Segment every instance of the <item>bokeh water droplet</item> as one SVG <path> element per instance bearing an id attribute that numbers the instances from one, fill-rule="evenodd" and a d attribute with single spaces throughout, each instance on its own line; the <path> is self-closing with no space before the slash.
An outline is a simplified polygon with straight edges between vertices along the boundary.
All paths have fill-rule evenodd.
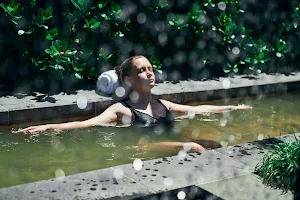
<path id="1" fill-rule="evenodd" d="M 233 47 L 232 49 L 232 53 L 236 55 L 238 55 L 240 53 L 240 49 L 237 47 Z"/>
<path id="2" fill-rule="evenodd" d="M 123 177 L 124 173 L 123 169 L 119 167 L 115 169 L 114 169 L 113 173 L 113 177 L 116 179 L 121 179 Z"/>
<path id="3" fill-rule="evenodd" d="M 78 108 L 83 109 L 85 109 L 87 107 L 88 101 L 86 97 L 84 96 L 79 96 L 77 99 L 77 104 Z"/>
<path id="4" fill-rule="evenodd" d="M 222 82 L 223 88 L 225 89 L 229 89 L 231 84 L 231 81 L 227 78 L 225 78 Z"/>
<path id="5" fill-rule="evenodd" d="M 232 154 L 233 152 L 233 147 L 232 146 L 228 146 L 227 148 L 227 152 L 228 154 Z"/>
<path id="6" fill-rule="evenodd" d="M 180 191 L 180 193 L 179 191 L 177 195 L 178 199 L 182 200 L 185 199 L 186 195 L 184 191 Z"/>
<path id="7" fill-rule="evenodd" d="M 181 150 L 178 152 L 177 159 L 180 160 L 184 160 L 186 158 L 187 154 L 187 152 L 183 150 Z"/>
<path id="8" fill-rule="evenodd" d="M 224 2 L 219 2 L 218 4 L 218 8 L 223 11 L 225 11 L 226 7 L 226 3 Z"/>
<path id="9" fill-rule="evenodd" d="M 143 163 L 141 159 L 136 159 L 133 161 L 133 165 L 134 169 L 138 171 L 142 169 Z"/>
<path id="10" fill-rule="evenodd" d="M 264 133 L 263 135 L 262 133 L 258 135 L 258 140 L 263 140 L 264 138 Z"/>
<path id="11" fill-rule="evenodd" d="M 117 87 L 115 92 L 116 96 L 120 98 L 124 96 L 125 95 L 125 91 L 124 87 L 120 87 L 122 86 L 118 87 Z"/>
<path id="12" fill-rule="evenodd" d="M 168 177 L 163 180 L 165 181 L 163 181 L 165 186 L 170 186 L 174 183 L 173 182 L 172 178 Z"/>

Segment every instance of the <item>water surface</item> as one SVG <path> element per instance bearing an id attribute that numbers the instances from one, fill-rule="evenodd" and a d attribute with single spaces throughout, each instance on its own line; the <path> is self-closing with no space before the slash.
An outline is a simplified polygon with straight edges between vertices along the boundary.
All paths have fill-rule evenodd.
<path id="1" fill-rule="evenodd" d="M 248 104 L 253 106 L 253 110 L 227 112 L 219 114 L 190 116 L 190 118 L 182 119 L 177 119 L 175 123 L 175 131 L 172 133 L 163 133 L 159 130 L 151 131 L 146 131 L 136 130 L 130 127 L 95 127 L 86 129 L 67 131 L 59 133 L 55 132 L 49 132 L 35 136 L 30 136 L 21 134 L 17 135 L 11 134 L 11 129 L 0 129 L 0 176 L 1 178 L 0 187 L 6 187 L 41 180 L 52 178 L 63 174 L 67 175 L 114 166 L 122 164 L 131 163 L 137 158 L 144 160 L 168 156 L 176 155 L 179 151 L 163 150 L 149 151 L 138 147 L 139 141 L 147 141 L 151 142 L 160 141 L 195 141 L 203 139 L 216 141 L 220 143 L 224 146 L 258 140 L 269 137 L 273 137 L 300 131 L 300 108 L 299 104 L 300 96 L 299 92 L 289 94 L 253 97 L 241 99 L 224 100 L 209 102 L 209 104 L 221 105 L 238 104 Z M 200 103 L 192 103 L 192 105 L 196 105 Z"/>

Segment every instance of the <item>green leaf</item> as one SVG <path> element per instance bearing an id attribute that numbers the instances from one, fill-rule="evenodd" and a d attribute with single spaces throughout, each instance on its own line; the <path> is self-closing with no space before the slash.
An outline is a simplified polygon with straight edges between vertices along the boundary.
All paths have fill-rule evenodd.
<path id="1" fill-rule="evenodd" d="M 80 64 L 74 67 L 74 70 L 77 71 L 84 71 L 86 66 L 86 63 L 81 63 L 83 64 Z"/>
<path id="2" fill-rule="evenodd" d="M 43 71 L 47 68 L 47 65 L 44 65 L 44 66 L 39 69 Z"/>
<path id="3" fill-rule="evenodd" d="M 83 76 L 81 74 L 77 73 L 75 73 L 75 77 L 78 79 L 83 79 Z"/>
<path id="4" fill-rule="evenodd" d="M 33 58 L 31 60 L 34 65 L 38 66 L 37 60 Z"/>
<path id="5" fill-rule="evenodd" d="M 233 68 L 233 71 L 236 73 L 239 71 L 238 68 Z"/>
<path id="6" fill-rule="evenodd" d="M 64 55 L 69 56 L 75 55 L 77 52 L 77 50 L 73 48 L 71 49 L 66 50 Z"/>
<path id="7" fill-rule="evenodd" d="M 113 1 L 112 2 L 111 7 L 114 14 L 119 14 L 121 12 L 121 8 L 119 4 L 118 4 Z"/>
<path id="8" fill-rule="evenodd" d="M 52 53 L 51 49 L 48 48 L 44 51 L 48 54 L 52 54 Z"/>
<path id="9" fill-rule="evenodd" d="M 53 40 L 54 38 L 49 34 L 47 34 L 46 37 L 47 40 Z"/>
<path id="10" fill-rule="evenodd" d="M 68 45 L 68 41 L 66 39 L 61 42 L 62 50 L 65 51 L 67 50 Z"/>
<path id="11" fill-rule="evenodd" d="M 172 26 L 174 26 L 176 24 L 172 21 L 167 22 Z"/>
<path id="12" fill-rule="evenodd" d="M 109 54 L 106 58 L 106 60 L 109 60 L 113 55 L 114 54 Z"/>
<path id="13" fill-rule="evenodd" d="M 81 6 L 84 6 L 85 5 L 84 0 L 78 0 L 78 4 Z"/>
<path id="14" fill-rule="evenodd" d="M 6 12 L 10 14 L 10 11 L 8 9 L 6 4 L 2 3 L 0 5 L 4 10 Z"/>
<path id="15" fill-rule="evenodd" d="M 102 9 L 103 8 L 103 4 L 99 3 L 98 6 L 99 9 Z"/>
<path id="16" fill-rule="evenodd" d="M 229 69 L 223 68 L 223 71 L 226 73 L 228 73 L 232 71 Z"/>
<path id="17" fill-rule="evenodd" d="M 53 8 L 54 7 L 50 6 L 46 9 L 45 13 L 47 17 L 50 17 L 51 16 L 52 18 Z"/>
<path id="18" fill-rule="evenodd" d="M 55 70 L 65 70 L 61 65 L 57 64 L 52 68 L 55 68 Z"/>
<path id="19" fill-rule="evenodd" d="M 72 4 L 78 9 L 81 10 L 81 9 L 77 2 L 75 1 L 77 0 L 71 0 Z"/>
<path id="20" fill-rule="evenodd" d="M 258 59 L 261 60 L 264 58 L 264 53 L 262 51 L 260 54 L 259 52 Z"/>
<path id="21" fill-rule="evenodd" d="M 92 30 L 93 29 L 97 29 L 100 25 L 100 22 L 96 22 L 93 26 Z"/>

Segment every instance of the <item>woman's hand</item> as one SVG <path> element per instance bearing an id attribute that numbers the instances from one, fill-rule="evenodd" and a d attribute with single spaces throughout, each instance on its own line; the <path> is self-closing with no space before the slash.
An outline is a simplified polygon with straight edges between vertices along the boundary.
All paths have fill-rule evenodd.
<path id="1" fill-rule="evenodd" d="M 189 142 L 191 143 L 188 143 L 188 145 L 191 145 L 191 150 L 193 151 L 200 152 L 204 152 L 206 149 L 197 143 L 193 142 Z"/>
<path id="2" fill-rule="evenodd" d="M 43 132 L 49 129 L 48 125 L 40 125 L 38 126 L 33 126 L 23 129 L 16 131 L 12 131 L 13 134 L 17 134 L 21 133 L 32 134 L 38 132 Z"/>

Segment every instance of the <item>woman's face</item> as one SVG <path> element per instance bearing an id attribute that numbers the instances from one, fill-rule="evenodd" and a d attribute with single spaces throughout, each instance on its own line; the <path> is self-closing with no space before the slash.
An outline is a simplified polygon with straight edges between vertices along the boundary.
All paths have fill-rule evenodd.
<path id="1" fill-rule="evenodd" d="M 147 89 L 148 90 L 149 90 L 155 86 L 155 77 L 151 63 L 149 62 L 147 58 L 143 57 L 139 57 L 141 58 L 134 59 L 133 62 L 134 65 L 133 66 L 131 69 L 130 76 L 128 76 L 131 83 L 131 87 L 136 90 L 138 91 Z"/>

